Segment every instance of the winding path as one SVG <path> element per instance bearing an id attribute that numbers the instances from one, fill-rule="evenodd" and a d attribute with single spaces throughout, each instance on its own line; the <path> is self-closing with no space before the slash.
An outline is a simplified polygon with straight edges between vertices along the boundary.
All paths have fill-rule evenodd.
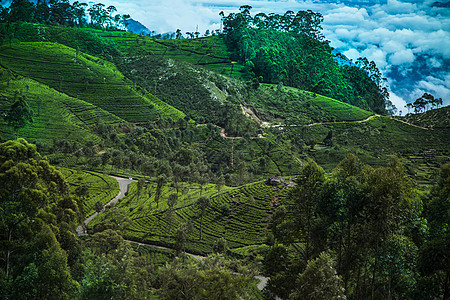
<path id="1" fill-rule="evenodd" d="M 122 178 L 123 177 L 109 176 L 113 178 L 114 178 L 118 181 L 120 190 L 119 191 L 118 195 L 106 204 L 100 213 L 104 211 L 106 206 L 113 204 L 114 204 L 124 197 L 126 192 L 128 191 L 128 188 L 130 184 L 133 180 L 132 179 Z M 84 222 L 83 221 L 84 225 L 79 225 L 76 230 L 78 235 L 86 235 L 86 231 L 85 233 L 83 226 L 84 227 L 94 219 L 99 213 L 98 214 L 97 212 L 87 218 Z"/>

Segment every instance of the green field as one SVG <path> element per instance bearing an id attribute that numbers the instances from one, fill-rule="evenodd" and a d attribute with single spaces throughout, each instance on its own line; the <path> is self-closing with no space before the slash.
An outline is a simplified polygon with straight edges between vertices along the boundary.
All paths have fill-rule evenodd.
<path id="1" fill-rule="evenodd" d="M 14 99 L 22 94 L 26 96 L 26 100 L 33 113 L 33 122 L 27 125 L 19 131 L 19 137 L 23 137 L 31 141 L 36 140 L 46 142 L 51 142 L 56 139 L 62 139 L 80 142 L 87 141 L 99 142 L 100 138 L 92 133 L 92 126 L 96 124 L 99 120 L 106 124 L 123 123 L 123 120 L 110 113 L 82 100 L 70 97 L 56 90 L 29 78 L 19 77 L 15 78 L 11 76 L 9 80 L 6 80 L 0 84 L 0 92 L 2 96 L 0 111 L 7 112 L 10 106 L 14 103 Z M 4 140 L 12 138 L 15 133 L 12 127 L 8 127 L 4 119 L 0 119 L 0 138 Z M 4 77 L 7 77 L 8 72 L 4 69 L 0 68 Z"/>
<path id="2" fill-rule="evenodd" d="M 275 202 L 280 192 L 285 190 L 283 186 L 275 187 L 268 185 L 264 182 L 258 182 L 249 184 L 236 188 L 223 187 L 219 195 L 216 186 L 209 184 L 205 185 L 201 194 L 211 198 L 211 207 L 207 209 L 203 219 L 202 239 L 200 241 L 200 221 L 199 212 L 194 203 L 200 196 L 200 185 L 181 184 L 178 203 L 175 207 L 176 213 L 176 220 L 171 224 L 166 220 L 167 199 L 170 194 L 176 193 L 176 188 L 165 186 L 157 209 L 154 197 L 156 184 L 148 183 L 138 200 L 136 193 L 136 182 L 131 185 L 128 196 L 119 201 L 116 207 L 124 209 L 133 223 L 127 230 L 126 235 L 130 239 L 169 246 L 173 246 L 175 230 L 183 220 L 189 220 L 194 228 L 187 245 L 187 250 L 203 254 L 210 253 L 216 240 L 222 237 L 227 240 L 227 244 L 230 249 L 239 248 L 252 245 L 261 245 L 265 243 L 268 222 Z M 103 217 L 101 216 L 88 225 L 93 226 L 98 222 L 102 221 Z"/>
<path id="3" fill-rule="evenodd" d="M 269 84 L 261 84 L 259 88 L 251 93 L 250 97 L 247 104 L 255 109 L 257 113 L 263 121 L 276 122 L 283 124 L 294 125 L 302 125 L 320 122 L 357 121 L 365 119 L 374 114 L 360 108 L 331 98 L 290 87 L 283 87 L 279 90 L 277 85 Z"/>
<path id="4" fill-rule="evenodd" d="M 160 116 L 169 117 L 175 120 L 184 117 L 184 114 L 150 94 L 136 89 L 133 83 L 122 75 L 112 63 L 65 46 L 51 43 L 13 43 L 10 47 L 5 45 L 0 48 L 0 57 L 2 65 L 20 75 L 30 77 L 70 96 L 80 99 L 97 106 L 129 122 L 147 122 L 157 120 Z"/>
<path id="5" fill-rule="evenodd" d="M 117 46 L 120 51 L 130 56 L 141 55 L 151 55 L 183 61 L 195 65 L 200 65 L 209 70 L 232 77 L 241 78 L 242 74 L 243 65 L 235 62 L 232 62 L 228 56 L 227 48 L 220 36 L 212 36 L 195 39 L 157 39 L 128 32 L 116 31 L 104 31 L 92 29 L 82 29 L 102 38 L 111 44 Z"/>
<path id="6" fill-rule="evenodd" d="M 75 194 L 75 189 L 82 184 L 88 184 L 89 189 L 89 193 L 84 202 L 84 211 L 86 216 L 90 216 L 95 212 L 94 207 L 95 203 L 99 201 L 104 205 L 114 198 L 119 192 L 119 186 L 117 180 L 109 176 L 94 172 L 78 170 L 74 170 L 72 169 L 59 167 L 58 169 L 63 175 L 70 185 L 70 192 Z"/>

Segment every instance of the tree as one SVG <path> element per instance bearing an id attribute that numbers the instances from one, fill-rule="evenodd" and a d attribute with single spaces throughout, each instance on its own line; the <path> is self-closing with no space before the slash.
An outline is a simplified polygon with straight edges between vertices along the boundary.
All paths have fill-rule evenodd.
<path id="1" fill-rule="evenodd" d="M 9 110 L 4 117 L 8 124 L 8 125 L 12 126 L 16 133 L 16 139 L 20 138 L 19 137 L 19 129 L 23 128 L 29 123 L 33 123 L 32 112 L 26 101 L 25 95 L 19 96 L 19 99 L 11 106 Z"/>
<path id="2" fill-rule="evenodd" d="M 78 218 L 80 222 L 84 221 L 85 217 L 86 217 L 85 214 L 84 207 L 85 203 L 84 202 L 87 197 L 89 197 L 89 184 L 85 183 L 78 185 L 75 190 L 75 195 L 77 196 L 78 200 L 78 204 L 79 216 Z"/>
<path id="3" fill-rule="evenodd" d="M 168 198 L 168 208 L 165 213 L 165 216 L 166 220 L 169 224 L 169 231 L 168 235 L 170 240 L 170 237 L 172 226 L 174 222 L 176 219 L 175 207 L 177 203 L 178 199 L 178 195 L 176 194 L 170 194 Z"/>
<path id="4" fill-rule="evenodd" d="M 87 249 L 84 256 L 85 266 L 84 272 L 80 282 L 80 288 L 79 299 L 92 299 L 96 300 L 109 299 L 148 299 L 152 297 L 150 294 L 150 288 L 151 267 L 145 263 L 145 257 L 140 256 L 132 248 L 129 243 L 120 243 L 116 249 L 107 255 L 98 255 Z"/>
<path id="5" fill-rule="evenodd" d="M 35 10 L 34 4 L 26 0 L 13 0 L 9 8 L 9 11 L 7 19 L 10 22 L 32 22 L 34 18 Z"/>
<path id="6" fill-rule="evenodd" d="M 219 174 L 221 175 L 217 177 L 216 186 L 218 193 L 218 197 L 220 197 L 220 193 L 222 188 L 225 184 L 225 179 L 223 175 L 224 174 Z"/>
<path id="7" fill-rule="evenodd" d="M 193 229 L 192 225 L 190 221 L 183 221 L 178 227 L 176 231 L 175 238 L 175 249 L 177 250 L 177 254 L 178 253 L 182 251 L 185 252 L 186 244 L 188 242 L 190 234 L 191 234 Z"/>
<path id="8" fill-rule="evenodd" d="M 291 299 L 303 299 L 307 300 L 324 299 L 346 299 L 345 292 L 341 279 L 336 272 L 334 259 L 329 254 L 322 252 L 317 258 L 308 262 L 305 271 L 300 274 L 299 275 L 296 281 L 297 286 L 294 292 L 290 296 Z"/>
<path id="9" fill-rule="evenodd" d="M 199 238 L 201 241 L 202 237 L 202 233 L 203 217 L 206 211 L 210 206 L 210 199 L 207 197 L 203 196 L 197 199 L 199 200 L 196 201 L 196 205 L 199 211 L 200 217 L 200 234 Z"/>
<path id="10" fill-rule="evenodd" d="M 253 273 L 243 268 L 237 270 L 237 272 L 231 269 L 231 262 L 218 255 L 213 255 L 199 261 L 195 260 L 189 260 L 184 263 L 182 259 L 177 258 L 160 269 L 158 273 L 158 278 L 161 283 L 160 296 L 163 299 L 188 299 L 211 300 L 251 299 L 250 292 L 252 288 L 250 286 L 253 279 Z"/>
<path id="11" fill-rule="evenodd" d="M 217 239 L 213 246 L 213 251 L 216 253 L 221 253 L 226 254 L 226 253 L 228 250 L 227 243 L 226 239 L 222 237 L 222 238 Z"/>
<path id="12" fill-rule="evenodd" d="M 407 108 L 414 107 L 414 112 L 417 113 L 423 112 L 427 110 L 427 107 L 431 105 L 433 107 L 439 107 L 440 104 L 441 106 L 443 102 L 441 98 L 434 98 L 434 96 L 428 93 L 424 93 L 421 97 L 417 98 L 412 104 L 407 104 Z"/>
<path id="13" fill-rule="evenodd" d="M 103 209 L 103 204 L 100 200 L 98 201 L 94 204 L 94 208 L 97 213 L 100 213 Z"/>
<path id="14" fill-rule="evenodd" d="M 156 204 L 157 209 L 159 205 L 159 201 L 161 194 L 163 185 L 164 185 L 166 180 L 166 176 L 163 174 L 162 174 L 158 176 L 157 181 L 157 185 L 155 195 L 155 199 L 157 206 Z"/>
<path id="15" fill-rule="evenodd" d="M 450 257 L 449 253 L 450 245 L 450 231 L 448 230 L 450 222 L 450 163 L 445 163 L 441 168 L 439 174 L 436 179 L 436 183 L 432 188 L 424 213 L 428 221 L 429 231 L 429 238 L 421 247 L 419 252 L 418 267 L 423 279 L 417 284 L 425 291 L 421 294 L 425 297 L 430 297 L 446 299 L 450 298 Z"/>
<path id="16" fill-rule="evenodd" d="M 302 167 L 296 180 L 297 186 L 291 190 L 290 195 L 295 201 L 296 217 L 297 226 L 305 243 L 305 247 L 304 258 L 306 263 L 311 258 L 312 254 L 312 231 L 314 224 L 320 192 L 321 187 L 325 179 L 324 174 L 324 170 L 313 161 L 311 160 Z"/>
<path id="17" fill-rule="evenodd" d="M 377 277 L 380 267 L 383 267 L 380 252 L 389 236 L 393 234 L 402 233 L 403 220 L 413 219 L 415 214 L 420 213 L 419 206 L 416 202 L 418 197 L 413 189 L 413 182 L 408 176 L 397 158 L 393 157 L 388 167 L 373 169 L 367 169 L 367 180 L 364 185 L 365 203 L 362 214 L 364 215 L 364 230 L 367 237 L 367 246 L 374 254 L 374 260 L 372 266 L 372 275 L 370 288 L 372 297 L 374 297 L 377 281 Z"/>
<path id="18" fill-rule="evenodd" d="M 137 201 L 139 201 L 139 199 L 145 184 L 145 180 L 143 179 L 139 179 L 137 183 L 137 188 L 136 192 L 137 196 Z"/>
<path id="19" fill-rule="evenodd" d="M 34 287 L 28 290 L 30 298 L 50 299 L 58 295 L 62 298 L 69 298 L 76 288 L 76 283 L 72 280 L 68 266 L 66 252 L 62 250 L 54 232 L 60 232 L 60 238 L 65 235 L 66 230 L 62 228 L 62 223 L 74 226 L 74 220 L 71 216 L 75 215 L 77 208 L 68 193 L 68 187 L 61 173 L 37 152 L 35 146 L 22 139 L 0 143 L 0 250 L 1 254 L 0 259 L 0 290 L 3 298 L 14 294 L 19 297 L 26 287 Z"/>

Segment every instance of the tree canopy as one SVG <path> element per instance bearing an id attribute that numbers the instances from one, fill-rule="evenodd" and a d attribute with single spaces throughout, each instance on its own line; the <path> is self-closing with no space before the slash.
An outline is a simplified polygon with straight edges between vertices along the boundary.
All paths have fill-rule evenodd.
<path id="1" fill-rule="evenodd" d="M 386 86 L 380 72 L 373 61 L 362 58 L 355 62 L 339 63 L 340 54 L 335 55 L 321 31 L 323 18 L 321 14 L 310 10 L 294 12 L 288 11 L 282 15 L 273 13 L 267 14 L 261 13 L 251 16 L 251 6 L 245 5 L 240 8 L 240 13 L 231 13 L 226 16 L 221 12 L 223 26 L 224 38 L 234 59 L 238 60 L 245 65 L 245 73 L 248 79 L 259 78 L 268 83 L 277 83 L 282 82 L 286 85 L 310 91 L 334 98 L 379 113 L 388 113 L 391 106 Z"/>

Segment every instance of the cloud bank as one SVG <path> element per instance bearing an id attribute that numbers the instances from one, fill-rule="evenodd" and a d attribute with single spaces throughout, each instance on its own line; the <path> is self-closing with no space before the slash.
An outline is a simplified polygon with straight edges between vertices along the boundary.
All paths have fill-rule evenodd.
<path id="1" fill-rule="evenodd" d="M 264 12 L 282 13 L 288 10 L 296 11 L 309 9 L 321 13 L 324 17 L 323 28 L 325 37 L 330 41 L 332 46 L 353 60 L 363 56 L 374 61 L 388 80 L 391 91 L 391 100 L 399 110 L 406 111 L 403 106 L 427 92 L 443 99 L 445 105 L 450 105 L 450 10 L 446 8 L 432 7 L 434 0 L 416 1 L 411 0 L 407 1 L 391 0 L 383 1 L 345 0 L 338 4 L 333 1 L 291 0 L 251 0 L 244 3 L 253 6 L 253 13 Z M 220 29 L 219 12 L 223 10 L 225 14 L 237 11 L 244 2 L 235 0 L 198 1 L 190 0 L 167 0 L 163 1 L 143 0 L 109 0 L 101 2 L 107 5 L 115 5 L 120 13 L 129 13 L 134 19 L 138 20 L 150 29 L 160 33 L 173 32 L 180 28 L 183 33 L 198 29 L 202 34 L 207 30 Z"/>

